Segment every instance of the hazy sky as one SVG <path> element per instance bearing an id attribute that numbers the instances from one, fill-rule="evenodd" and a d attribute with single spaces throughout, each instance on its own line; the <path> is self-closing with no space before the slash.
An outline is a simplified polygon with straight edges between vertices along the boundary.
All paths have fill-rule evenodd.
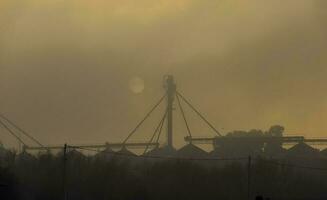
<path id="1" fill-rule="evenodd" d="M 265 129 L 274 124 L 284 125 L 288 134 L 303 134 L 307 136 L 327 136 L 327 46 L 326 42 L 327 28 L 326 1 L 322 0 L 250 0 L 222 0 L 218 1 L 206 0 L 66 0 L 0 0 L 0 111 L 18 124 L 45 144 L 82 143 L 112 141 L 121 141 L 145 114 L 163 93 L 162 80 L 165 74 L 174 74 L 180 91 L 222 132 L 233 130 L 258 128 Z M 195 136 L 212 136 L 213 132 L 205 127 L 190 110 L 185 109 Z M 163 111 L 158 111 L 153 117 L 131 140 L 138 141 L 149 138 Z M 176 110 L 176 145 L 180 146 L 186 131 L 180 117 Z M 1 140 L 8 145 L 16 144 L 1 127 Z M 145 89 L 140 93 L 138 84 L 144 82 Z"/>

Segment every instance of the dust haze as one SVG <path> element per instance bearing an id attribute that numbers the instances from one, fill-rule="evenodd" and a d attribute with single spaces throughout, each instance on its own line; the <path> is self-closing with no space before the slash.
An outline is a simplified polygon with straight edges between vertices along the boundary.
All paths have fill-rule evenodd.
<path id="1" fill-rule="evenodd" d="M 46 144 L 61 144 L 65 142 L 81 143 L 111 141 L 121 141 L 153 105 L 163 94 L 162 82 L 164 74 L 174 74 L 178 86 L 178 90 L 188 97 L 197 108 L 223 133 L 232 130 L 259 128 L 266 129 L 275 124 L 280 124 L 286 127 L 286 134 L 302 134 L 306 136 L 325 136 L 327 129 L 325 123 L 327 119 L 327 71 L 326 16 L 327 3 L 322 0 L 251 1 L 171 0 L 166 1 L 134 0 L 119 1 L 87 0 L 1 0 L 0 5 L 0 100 L 1 112 Z M 206 129 L 190 111 L 185 112 L 189 112 L 193 134 L 201 137 L 214 134 Z M 181 120 L 175 127 L 176 146 L 180 146 L 186 131 Z M 154 125 L 150 122 L 141 128 L 134 140 L 150 136 Z M 3 143 L 15 145 L 15 141 L 6 134 L 4 129 L 0 129 Z M 145 86 L 131 86 L 135 79 Z M 159 122 L 160 112 L 153 116 L 153 120 Z"/>

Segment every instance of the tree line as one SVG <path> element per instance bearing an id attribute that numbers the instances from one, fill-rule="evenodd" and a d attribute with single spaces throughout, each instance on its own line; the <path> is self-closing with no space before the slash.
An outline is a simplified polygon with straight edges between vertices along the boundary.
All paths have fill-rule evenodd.
<path id="1" fill-rule="evenodd" d="M 258 194 L 272 199 L 321 199 L 326 198 L 327 184 L 327 171 L 302 168 L 290 165 L 275 164 L 280 161 L 259 157 L 253 158 L 250 166 L 247 160 L 224 160 L 202 161 L 172 160 L 164 159 L 155 161 L 150 159 L 140 158 L 131 159 L 126 157 L 114 156 L 109 159 L 103 159 L 92 156 L 84 156 L 73 151 L 68 153 L 66 163 L 62 154 L 54 155 L 50 153 L 42 153 L 36 156 L 32 156 L 28 154 L 22 155 L 13 154 L 6 159 L 6 164 L 0 164 L 0 183 L 1 199 L 48 200 L 64 199 L 65 193 L 67 199 L 75 200 L 117 200 L 152 199 L 156 200 L 179 199 L 248 199 L 248 193 L 253 200 Z M 320 162 L 321 167 L 327 167 L 327 160 Z"/>

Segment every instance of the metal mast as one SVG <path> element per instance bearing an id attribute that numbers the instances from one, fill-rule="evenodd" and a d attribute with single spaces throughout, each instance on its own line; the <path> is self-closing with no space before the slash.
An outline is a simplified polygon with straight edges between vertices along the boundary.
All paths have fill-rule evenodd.
<path id="1" fill-rule="evenodd" d="M 172 75 L 167 75 L 166 77 L 166 81 L 167 99 L 167 146 L 173 148 L 173 104 L 176 91 L 176 85 L 174 81 L 174 79 Z"/>

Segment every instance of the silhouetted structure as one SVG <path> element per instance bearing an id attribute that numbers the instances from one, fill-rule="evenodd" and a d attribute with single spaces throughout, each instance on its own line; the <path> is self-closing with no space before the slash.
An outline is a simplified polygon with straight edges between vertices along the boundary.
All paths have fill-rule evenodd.
<path id="1" fill-rule="evenodd" d="M 318 151 L 305 144 L 327 144 L 327 139 L 309 139 L 302 136 L 284 136 L 284 127 L 279 125 L 271 126 L 268 131 L 263 131 L 255 129 L 248 131 L 234 131 L 227 133 L 223 136 L 190 102 L 177 89 L 173 75 L 166 75 L 164 81 L 164 85 L 166 92 L 145 116 L 127 136 L 121 143 L 107 143 L 99 145 L 69 145 L 69 148 L 78 150 L 85 149 L 101 149 L 104 151 L 98 154 L 98 157 L 106 157 L 110 159 L 112 155 L 104 155 L 113 153 L 108 147 L 115 149 L 121 149 L 122 152 L 130 155 L 134 153 L 126 149 L 135 148 L 144 148 L 144 155 L 161 156 L 182 156 L 189 157 L 193 155 L 200 157 L 206 157 L 208 156 L 217 158 L 230 157 L 264 156 L 277 157 L 282 157 L 288 154 L 298 154 L 315 155 Z M 158 107 L 163 103 L 166 99 L 166 104 L 163 116 L 155 130 L 152 136 L 148 142 L 128 142 L 129 140 Z M 188 135 L 185 140 L 189 144 L 179 150 L 175 150 L 173 144 L 173 119 L 174 103 L 178 106 L 184 121 Z M 193 137 L 191 129 L 184 111 L 183 104 L 196 113 L 196 114 L 217 136 L 204 138 L 200 137 Z M 11 125 L 27 136 L 40 146 L 34 147 L 24 145 L 24 150 L 60 150 L 64 147 L 62 145 L 48 146 L 43 145 L 20 128 L 7 118 L 1 122 L 12 135 L 21 143 L 26 144 L 21 139 L 9 125 Z M 167 147 L 160 147 L 159 141 L 164 125 L 166 125 L 167 132 L 166 143 Z M 195 145 L 199 143 L 204 144 L 212 144 L 213 150 L 208 154 L 204 151 Z M 288 150 L 283 147 L 287 144 L 296 145 Z"/>
<path id="2" fill-rule="evenodd" d="M 287 154 L 294 155 L 300 155 L 313 156 L 317 156 L 319 152 L 320 151 L 316 149 L 303 142 L 302 142 L 298 144 L 297 144 L 289 149 L 288 148 Z"/>
<path id="3" fill-rule="evenodd" d="M 130 156 L 133 157 L 137 155 L 127 149 L 128 148 L 124 147 L 122 149 L 116 152 L 116 155 Z"/>
<path id="4" fill-rule="evenodd" d="M 210 155 L 207 152 L 196 146 L 192 144 L 187 144 L 177 151 L 175 155 L 177 156 L 175 157 L 190 158 L 206 158 Z"/>
<path id="5" fill-rule="evenodd" d="M 146 153 L 145 156 L 172 156 L 176 155 L 176 149 L 167 145 L 165 146 L 156 148 Z"/>
<path id="6" fill-rule="evenodd" d="M 107 146 L 105 149 L 95 155 L 94 158 L 96 160 L 104 160 L 109 161 L 113 158 L 115 153 L 110 147 L 111 146 Z"/>

